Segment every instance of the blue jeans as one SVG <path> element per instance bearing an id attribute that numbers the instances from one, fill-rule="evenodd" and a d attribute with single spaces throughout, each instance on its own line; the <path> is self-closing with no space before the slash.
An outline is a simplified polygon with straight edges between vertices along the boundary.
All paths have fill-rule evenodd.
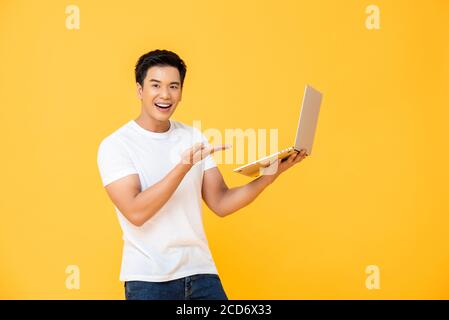
<path id="1" fill-rule="evenodd" d="M 132 281 L 125 282 L 125 294 L 126 300 L 228 300 L 220 279 L 217 274 L 198 274 L 174 280 L 162 282 Z"/>

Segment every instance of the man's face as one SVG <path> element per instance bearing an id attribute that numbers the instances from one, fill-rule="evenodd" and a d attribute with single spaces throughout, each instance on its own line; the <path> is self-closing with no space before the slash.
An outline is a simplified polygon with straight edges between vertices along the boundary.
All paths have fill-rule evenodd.
<path id="1" fill-rule="evenodd" d="M 174 112 L 178 104 L 181 100 L 182 94 L 180 74 L 177 68 L 170 66 L 154 66 L 148 69 L 146 77 L 143 82 L 143 87 L 137 82 L 137 93 L 140 100 L 141 98 L 143 110 L 149 117 L 155 120 L 164 122 L 168 120 Z"/>

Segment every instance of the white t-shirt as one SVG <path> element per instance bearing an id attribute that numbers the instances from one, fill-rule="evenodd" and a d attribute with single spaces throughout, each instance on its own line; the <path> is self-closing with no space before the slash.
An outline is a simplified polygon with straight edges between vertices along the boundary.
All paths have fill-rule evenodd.
<path id="1" fill-rule="evenodd" d="M 209 249 L 202 222 L 202 182 L 204 171 L 217 165 L 209 155 L 207 158 L 196 163 L 185 176 L 176 190 L 164 206 L 143 225 L 138 227 L 129 222 L 121 212 L 114 205 L 123 233 L 124 244 L 120 277 L 120 281 L 131 281 L 135 280 L 159 282 L 172 280 L 200 273 L 209 273 L 218 274 L 216 267 Z M 170 119 L 170 129 L 162 133 L 152 132 L 143 128 L 132 119 L 103 140 L 99 146 L 97 162 L 104 187 L 116 180 L 131 174 L 138 174 L 143 191 L 164 178 L 181 159 L 180 154 L 197 142 L 209 143 L 199 130 Z"/>

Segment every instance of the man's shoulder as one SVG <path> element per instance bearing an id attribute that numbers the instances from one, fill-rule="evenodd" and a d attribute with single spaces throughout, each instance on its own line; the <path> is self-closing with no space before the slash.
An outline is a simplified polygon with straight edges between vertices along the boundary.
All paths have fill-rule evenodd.
<path id="1" fill-rule="evenodd" d="M 130 122 L 127 122 L 102 139 L 100 143 L 100 146 L 105 145 L 121 145 L 123 136 L 126 136 L 129 131 Z"/>
<path id="2" fill-rule="evenodd" d="M 202 134 L 199 128 L 198 128 L 194 126 L 188 125 L 182 122 L 174 120 L 170 120 L 173 125 L 174 125 L 174 129 L 180 131 L 185 131 L 190 133 L 190 134 L 195 136 L 200 135 Z"/>
<path id="3" fill-rule="evenodd" d="M 180 121 L 175 120 L 171 119 L 170 118 L 170 123 L 172 123 L 175 129 L 191 129 L 192 127 Z"/>

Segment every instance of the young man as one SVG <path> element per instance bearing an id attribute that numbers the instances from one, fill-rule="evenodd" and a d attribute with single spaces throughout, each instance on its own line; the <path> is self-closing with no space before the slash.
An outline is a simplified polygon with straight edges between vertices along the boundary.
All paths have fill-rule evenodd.
<path id="1" fill-rule="evenodd" d="M 98 164 L 103 184 L 115 207 L 123 233 L 124 244 L 120 280 L 125 282 L 125 299 L 227 299 L 206 239 L 202 222 L 202 199 L 215 214 L 224 217 L 251 203 L 257 196 L 283 172 L 302 160 L 307 155 L 302 151 L 291 156 L 287 161 L 277 163 L 277 171 L 270 175 L 263 175 L 247 184 L 236 188 L 228 188 L 210 154 L 223 149 L 227 146 L 210 146 L 204 136 L 196 129 L 170 119 L 181 99 L 186 66 L 177 54 L 164 50 L 154 50 L 140 57 L 135 68 L 135 73 L 138 97 L 141 101 L 141 113 L 135 120 L 131 120 L 103 140 L 98 149 Z"/>

